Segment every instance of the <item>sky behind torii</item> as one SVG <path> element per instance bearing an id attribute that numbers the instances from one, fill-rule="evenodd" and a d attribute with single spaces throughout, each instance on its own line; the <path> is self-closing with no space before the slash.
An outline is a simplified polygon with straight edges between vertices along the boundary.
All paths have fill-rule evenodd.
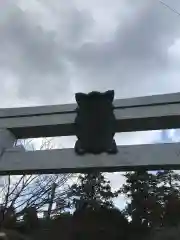
<path id="1" fill-rule="evenodd" d="M 36 0 L 0 0 L 0 108 L 52 104 L 74 103 L 74 93 L 79 91 L 88 92 L 93 90 L 104 91 L 108 89 L 115 89 L 115 98 L 122 98 L 174 92 L 180 92 L 180 16 L 166 7 L 157 0 Z M 162 135 L 157 132 L 150 132 L 121 134 L 117 139 L 119 144 L 150 143 L 162 140 Z M 165 3 L 180 12 L 180 0 L 164 0 Z M 61 142 L 65 147 L 74 144 L 74 139 L 63 138 Z M 176 139 L 177 134 L 171 131 L 171 135 Z M 116 175 L 114 178 L 116 183 Z"/>
<path id="2" fill-rule="evenodd" d="M 0 6 L 0 107 L 6 107 L 48 104 L 57 104 L 74 102 L 74 92 L 81 91 L 101 90 L 114 89 L 116 94 L 116 98 L 157 94 L 180 91 L 180 27 L 180 16 L 164 6 L 157 0 L 82 0 L 1 0 Z M 173 8 L 180 11 L 180 0 L 163 0 Z"/>
<path id="3" fill-rule="evenodd" d="M 108 89 L 115 89 L 115 98 L 122 98 L 176 92 L 180 91 L 180 16 L 165 6 L 158 0 L 70 0 L 1 0 L 0 5 L 0 108 L 8 107 L 29 106 L 52 104 L 61 104 L 75 102 L 74 94 L 79 91 L 88 92 L 93 90 L 104 91 Z M 124 133 L 116 135 L 117 144 L 132 144 L 151 143 L 161 138 L 160 131 L 137 133 Z M 164 0 L 165 4 L 180 13 L 180 0 Z M 61 141 L 61 145 L 68 147 L 74 144 L 75 138 L 64 137 Z"/>

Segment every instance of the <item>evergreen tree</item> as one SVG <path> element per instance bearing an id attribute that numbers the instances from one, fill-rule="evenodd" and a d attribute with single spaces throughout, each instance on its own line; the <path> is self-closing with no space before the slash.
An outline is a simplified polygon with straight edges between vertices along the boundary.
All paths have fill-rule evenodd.
<path id="1" fill-rule="evenodd" d="M 171 226 L 178 225 L 180 222 L 180 174 L 174 171 L 168 170 L 164 170 L 166 171 L 158 171 L 156 175 L 157 178 L 159 183 L 157 191 L 158 191 L 159 199 L 164 210 L 163 209 L 163 214 L 162 225 L 167 226 Z"/>
<path id="2" fill-rule="evenodd" d="M 179 224 L 180 220 L 180 174 L 176 172 L 168 170 L 158 171 L 153 173 L 143 170 L 139 170 L 135 172 L 130 172 L 125 174 L 126 182 L 121 189 L 121 192 L 124 193 L 128 200 L 129 200 L 125 209 L 125 214 L 131 218 L 131 222 L 133 226 L 138 229 L 142 228 L 146 230 L 159 227 L 165 226 L 173 226 Z"/>
<path id="3" fill-rule="evenodd" d="M 144 170 L 138 170 L 140 171 L 126 173 L 125 175 L 126 179 L 126 183 L 123 186 L 121 190 L 130 201 L 127 205 L 125 211 L 126 215 L 127 215 L 131 218 L 133 226 L 142 226 L 146 228 L 158 223 L 160 220 L 161 211 L 161 207 L 157 200 L 156 192 L 157 184 L 157 180 L 155 175 Z"/>
<path id="4" fill-rule="evenodd" d="M 92 173 L 80 174 L 78 178 L 78 183 L 72 185 L 70 191 L 68 195 L 71 201 L 71 205 L 77 209 L 84 207 L 89 207 L 87 208 L 95 209 L 101 206 L 104 206 L 109 208 L 113 207 L 113 200 L 112 202 L 113 197 L 117 196 L 117 194 L 112 192 L 111 190 L 110 181 L 107 180 L 102 173 L 98 172 L 90 172 Z"/>

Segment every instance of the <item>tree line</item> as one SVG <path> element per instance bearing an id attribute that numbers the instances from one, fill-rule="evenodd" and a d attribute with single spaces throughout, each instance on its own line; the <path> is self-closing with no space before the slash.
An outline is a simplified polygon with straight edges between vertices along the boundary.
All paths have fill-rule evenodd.
<path id="1" fill-rule="evenodd" d="M 0 219 L 1 229 L 14 229 L 26 234 L 42 233 L 44 229 L 49 229 L 50 234 L 61 235 L 61 239 L 98 239 L 102 237 L 104 239 L 133 239 L 136 237 L 144 239 L 148 238 L 155 239 L 156 235 L 160 238 L 161 233 L 164 240 L 168 233 L 164 237 L 165 232 L 174 234 L 178 231 L 180 222 L 180 173 L 169 170 L 151 172 L 141 169 L 134 172 L 124 172 L 125 182 L 117 191 L 112 191 L 111 184 L 105 173 L 97 172 L 92 172 L 76 175 L 35 175 L 27 176 L 23 175 L 15 179 L 11 176 L 4 177 L 1 187 L 1 198 Z M 125 208 L 120 211 L 114 204 L 114 200 L 122 193 L 127 199 Z M 71 178 L 75 183 L 68 183 Z"/>

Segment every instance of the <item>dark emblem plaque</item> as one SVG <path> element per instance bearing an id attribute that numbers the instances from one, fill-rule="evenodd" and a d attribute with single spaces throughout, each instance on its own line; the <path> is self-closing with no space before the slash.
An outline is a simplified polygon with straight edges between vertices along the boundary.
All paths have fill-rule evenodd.
<path id="1" fill-rule="evenodd" d="M 75 132 L 78 139 L 75 145 L 75 152 L 80 155 L 87 153 L 99 154 L 105 152 L 110 153 L 108 154 L 113 154 L 117 153 L 117 147 L 114 139 L 113 138 L 115 134 L 115 130 L 116 120 L 114 115 L 113 110 L 114 90 L 110 91 L 110 90 L 103 93 L 93 91 L 93 92 L 87 94 L 83 93 L 76 93 L 75 97 L 78 106 L 76 110 L 77 112 L 77 116 L 75 120 Z"/>

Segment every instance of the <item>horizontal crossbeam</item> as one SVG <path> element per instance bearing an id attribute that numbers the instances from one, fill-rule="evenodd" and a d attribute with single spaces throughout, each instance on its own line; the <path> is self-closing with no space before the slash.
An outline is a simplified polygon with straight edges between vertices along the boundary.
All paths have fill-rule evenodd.
<path id="1" fill-rule="evenodd" d="M 167 129 L 176 128 L 180 128 L 180 92 L 175 94 L 156 95 L 152 96 L 142 97 L 114 100 L 114 111 L 117 121 L 116 132 L 140 131 L 147 130 Z M 25 138 L 47 137 L 58 136 L 64 136 L 75 135 L 74 126 L 74 122 L 76 115 L 76 104 L 68 104 L 66 105 L 43 106 L 33 107 L 1 109 L 0 110 L 0 129 L 9 129 L 18 139 Z"/>
<path id="2" fill-rule="evenodd" d="M 101 154 L 96 156 L 89 154 L 83 156 L 79 156 L 75 154 L 73 149 L 52 150 L 36 151 L 32 152 L 14 151 L 13 150 L 5 152 L 0 159 L 0 174 L 27 174 L 34 173 L 72 173 L 83 172 L 92 170 L 96 170 L 108 172 L 132 170 L 142 167 L 149 170 L 168 169 L 180 169 L 180 143 L 168 143 L 164 144 L 135 145 L 131 146 L 119 146 L 118 149 L 119 153 L 117 155 L 113 155 Z"/>

